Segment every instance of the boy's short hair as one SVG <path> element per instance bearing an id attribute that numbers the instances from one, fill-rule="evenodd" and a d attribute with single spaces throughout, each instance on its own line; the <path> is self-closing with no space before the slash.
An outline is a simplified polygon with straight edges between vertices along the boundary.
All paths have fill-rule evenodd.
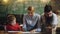
<path id="1" fill-rule="evenodd" d="M 10 22 L 14 20 L 15 19 L 17 18 L 13 15 L 8 15 L 7 18 L 7 22 Z"/>
<path id="2" fill-rule="evenodd" d="M 50 12 L 52 10 L 52 6 L 50 5 L 46 5 L 44 8 L 44 12 Z"/>

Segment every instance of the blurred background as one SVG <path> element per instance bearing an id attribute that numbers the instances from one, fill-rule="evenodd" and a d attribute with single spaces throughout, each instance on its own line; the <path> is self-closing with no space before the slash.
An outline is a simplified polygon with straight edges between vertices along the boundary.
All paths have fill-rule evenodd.
<path id="1" fill-rule="evenodd" d="M 27 11 L 27 7 L 30 6 L 34 6 L 35 8 L 35 12 L 41 14 L 42 14 L 44 10 L 44 6 L 47 4 L 51 5 L 53 9 L 54 10 L 52 11 L 58 15 L 60 15 L 60 0 L 0 0 L 0 21 L 1 23 L 7 20 L 3 20 L 7 18 L 5 17 L 9 14 L 22 15 L 22 16 L 19 17 L 23 17 L 23 14 L 25 14 Z M 21 20 L 16 20 L 19 21 Z M 18 18 L 17 17 L 17 19 L 18 19 Z"/>
<path id="2" fill-rule="evenodd" d="M 34 6 L 35 7 L 35 11 L 40 14 L 42 14 L 44 10 L 43 10 L 45 5 L 48 4 L 52 5 L 53 9 L 53 12 L 58 13 L 60 13 L 59 11 L 60 9 L 60 3 L 59 5 L 60 1 L 60 0 L 56 1 L 58 0 L 0 0 L 0 17 L 2 17 L 8 14 L 23 14 L 27 12 L 26 10 L 28 6 Z"/>
<path id="3" fill-rule="evenodd" d="M 27 7 L 30 6 L 34 6 L 35 8 L 35 12 L 41 14 L 42 14 L 44 10 L 44 6 L 47 4 L 51 5 L 53 9 L 53 12 L 57 14 L 58 15 L 60 15 L 60 0 L 0 0 L 0 21 L 1 23 L 5 21 L 6 21 L 6 16 L 9 14 L 22 15 L 22 16 L 19 17 L 23 17 L 23 14 L 25 14 L 27 11 Z M 16 20 L 19 21 L 21 20 Z M 18 19 L 18 18 L 17 17 L 17 19 Z M 5 19 L 5 20 L 4 21 L 4 19 Z"/>
<path id="4" fill-rule="evenodd" d="M 60 4 L 60 0 L 0 0 L 0 24 L 6 24 L 6 18 L 8 14 L 14 14 L 16 16 L 17 20 L 17 23 L 18 21 L 20 25 L 21 24 L 23 23 L 22 18 L 23 20 L 23 16 L 27 11 L 27 7 L 30 6 L 34 6 L 35 8 L 35 12 L 40 14 L 41 15 L 42 14 L 44 10 L 44 6 L 47 4 L 51 5 L 53 9 L 53 12 L 57 14 L 58 18 L 58 21 L 60 22 Z M 58 25 L 58 27 L 60 27 L 60 23 L 59 22 Z"/>

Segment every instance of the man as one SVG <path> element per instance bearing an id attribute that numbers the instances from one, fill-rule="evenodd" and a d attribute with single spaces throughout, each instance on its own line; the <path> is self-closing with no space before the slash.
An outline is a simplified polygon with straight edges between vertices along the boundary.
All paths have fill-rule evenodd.
<path id="1" fill-rule="evenodd" d="M 44 13 L 41 17 L 42 28 L 42 32 L 47 34 L 51 34 L 52 33 L 52 29 L 56 28 L 58 22 L 57 19 L 57 15 L 56 14 L 52 12 L 52 7 L 50 5 L 46 5 L 44 8 Z"/>
<path id="2" fill-rule="evenodd" d="M 29 6 L 27 10 L 28 10 L 28 13 L 24 15 L 23 20 L 23 27 L 25 31 L 34 31 L 38 29 L 39 30 L 41 30 L 37 28 L 41 28 L 39 26 L 41 25 L 39 23 L 40 19 L 40 15 L 35 13 L 34 11 L 34 7 L 30 6 Z"/>

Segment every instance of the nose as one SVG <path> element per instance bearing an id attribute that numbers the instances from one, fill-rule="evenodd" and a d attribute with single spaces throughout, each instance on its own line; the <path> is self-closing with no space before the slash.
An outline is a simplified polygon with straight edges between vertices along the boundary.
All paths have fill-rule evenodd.
<path id="1" fill-rule="evenodd" d="M 47 14 L 48 18 L 50 15 L 51 14 Z"/>

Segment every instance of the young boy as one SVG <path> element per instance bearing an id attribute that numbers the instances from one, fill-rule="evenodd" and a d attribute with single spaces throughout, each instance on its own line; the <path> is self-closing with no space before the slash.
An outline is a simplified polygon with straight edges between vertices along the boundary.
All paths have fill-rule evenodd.
<path id="1" fill-rule="evenodd" d="M 16 22 L 16 17 L 13 15 L 8 15 L 7 19 L 8 25 L 7 23 L 6 30 L 9 31 L 21 31 L 21 28 L 19 24 L 17 23 Z"/>

